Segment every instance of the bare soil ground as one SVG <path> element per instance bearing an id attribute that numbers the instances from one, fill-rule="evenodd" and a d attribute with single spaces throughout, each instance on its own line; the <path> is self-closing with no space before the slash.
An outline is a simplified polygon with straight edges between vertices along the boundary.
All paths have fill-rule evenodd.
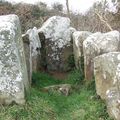
<path id="1" fill-rule="evenodd" d="M 48 73 L 50 74 L 50 75 L 57 79 L 64 80 L 68 78 L 68 76 L 69 72 L 63 72 L 53 71 Z"/>

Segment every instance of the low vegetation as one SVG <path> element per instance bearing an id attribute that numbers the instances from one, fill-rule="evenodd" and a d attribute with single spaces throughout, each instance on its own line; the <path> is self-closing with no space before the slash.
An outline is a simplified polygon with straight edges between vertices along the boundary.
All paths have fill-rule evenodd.
<path id="1" fill-rule="evenodd" d="M 65 10 L 64 9 L 62 5 L 63 4 L 58 3 L 58 2 L 53 4 L 51 9 L 48 7 L 46 3 L 42 2 L 38 2 L 37 5 L 25 4 L 20 3 L 18 4 L 12 4 L 8 2 L 1 0 L 0 3 L 0 15 L 15 14 L 20 18 L 22 33 L 24 33 L 29 29 L 35 27 L 40 28 L 45 21 L 49 18 L 57 15 L 66 17 L 68 15 L 61 11 Z M 99 31 L 102 32 L 106 32 L 110 31 L 106 25 L 105 23 L 109 23 L 109 24 L 113 30 L 117 30 L 120 31 L 120 11 L 120 7 L 118 7 L 118 12 L 115 14 L 112 13 L 108 11 L 105 11 L 105 6 L 103 6 L 103 4 L 99 3 L 101 4 L 96 3 L 89 11 L 89 12 L 84 15 L 79 13 L 73 13 L 72 11 L 68 11 L 70 12 L 71 23 L 72 27 L 76 28 L 76 30 L 89 31 L 94 33 Z M 101 21 L 99 17 L 96 13 L 97 13 L 101 16 L 103 20 Z M 104 20 L 105 22 L 103 22 Z"/>
<path id="2" fill-rule="evenodd" d="M 100 100 L 98 96 L 96 95 L 94 81 L 86 85 L 85 85 L 83 80 L 78 71 L 74 70 L 76 71 L 71 72 L 67 79 L 65 80 L 59 80 L 52 77 L 45 73 L 33 73 L 33 84 L 31 90 L 31 95 L 27 96 L 27 101 L 25 105 L 25 106 L 12 105 L 10 106 L 0 106 L 0 120 L 111 120 L 108 116 L 104 102 Z M 70 96 L 66 96 L 55 94 L 51 94 L 46 92 L 42 92 L 40 89 L 46 86 L 57 84 L 61 84 L 66 83 L 72 84 L 79 87 L 76 88 L 78 89 L 73 90 L 72 94 L 68 95 Z"/>

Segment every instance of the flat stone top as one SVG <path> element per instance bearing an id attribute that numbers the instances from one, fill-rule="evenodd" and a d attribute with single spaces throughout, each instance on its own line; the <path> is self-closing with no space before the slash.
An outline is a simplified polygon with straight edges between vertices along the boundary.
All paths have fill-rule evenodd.
<path id="1" fill-rule="evenodd" d="M 1 26 L 2 22 L 7 22 L 14 23 L 14 21 L 19 19 L 17 15 L 13 14 L 9 14 L 11 15 L 4 15 L 0 16 L 0 24 Z"/>
<path id="2" fill-rule="evenodd" d="M 97 49 L 99 53 L 103 53 L 107 52 L 118 51 L 119 49 L 120 35 L 119 31 L 111 31 L 107 33 L 104 33 L 98 32 L 91 35 L 85 40 L 83 44 L 85 49 L 91 48 L 88 46 L 92 46 L 92 48 Z"/>
<path id="3" fill-rule="evenodd" d="M 75 31 L 73 34 L 73 40 L 75 41 L 75 45 L 78 47 L 79 47 L 80 42 L 82 46 L 84 40 L 90 35 L 93 34 L 91 32 L 87 31 Z"/>
<path id="4" fill-rule="evenodd" d="M 85 41 L 85 43 L 90 42 L 88 43 L 93 42 L 95 43 L 98 44 L 101 42 L 105 40 L 108 40 L 108 41 L 112 39 L 114 36 L 117 40 L 120 36 L 120 35 L 119 31 L 118 31 L 114 30 L 116 31 L 112 31 L 105 33 L 97 32 L 89 36 Z M 106 38 L 107 39 L 105 39 L 105 38 Z"/>
<path id="5" fill-rule="evenodd" d="M 15 29 L 16 31 L 18 26 L 17 25 L 15 25 L 19 23 L 19 19 L 17 15 L 12 14 L 10 15 L 6 15 L 0 16 L 0 32 L 5 31 L 9 31 L 11 36 L 12 34 L 14 37 L 15 33 Z M 0 36 L 1 37 L 3 38 L 5 36 L 1 35 L 3 36 Z"/>
<path id="6" fill-rule="evenodd" d="M 120 60 L 120 52 L 111 52 L 107 53 L 100 55 L 94 58 L 97 59 L 102 58 L 106 58 L 106 59 L 109 57 L 113 57 L 117 56 L 117 59 Z M 109 60 L 110 59 L 108 59 L 108 60 Z"/>
<path id="7" fill-rule="evenodd" d="M 75 31 L 73 34 L 74 37 L 78 38 L 79 36 L 89 34 L 89 35 L 92 34 L 91 32 L 87 31 Z"/>

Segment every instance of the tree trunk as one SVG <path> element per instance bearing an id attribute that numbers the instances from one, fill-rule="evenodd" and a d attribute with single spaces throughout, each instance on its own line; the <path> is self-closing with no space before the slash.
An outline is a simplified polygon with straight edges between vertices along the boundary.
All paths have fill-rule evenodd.
<path id="1" fill-rule="evenodd" d="M 66 4 L 67 12 L 68 17 L 70 18 L 70 14 L 69 5 L 69 0 L 66 0 Z"/>

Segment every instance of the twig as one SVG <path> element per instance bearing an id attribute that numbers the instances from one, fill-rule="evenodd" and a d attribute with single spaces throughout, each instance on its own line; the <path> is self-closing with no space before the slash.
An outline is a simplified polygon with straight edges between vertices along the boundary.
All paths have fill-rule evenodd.
<path id="1" fill-rule="evenodd" d="M 113 30 L 110 24 L 105 20 L 104 19 L 99 13 L 95 12 L 95 13 L 99 18 L 109 29 L 111 32 Z"/>

